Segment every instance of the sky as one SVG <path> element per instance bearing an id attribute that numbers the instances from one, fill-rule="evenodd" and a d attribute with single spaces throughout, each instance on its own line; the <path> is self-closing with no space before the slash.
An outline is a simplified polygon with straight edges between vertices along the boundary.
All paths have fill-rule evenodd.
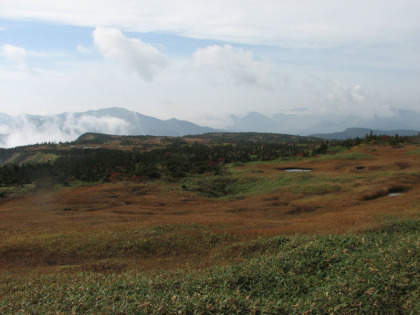
<path id="1" fill-rule="evenodd" d="M 23 113 L 49 115 L 65 112 L 76 112 L 117 106 L 162 119 L 179 118 L 215 128 L 226 127 L 231 115 L 241 116 L 254 110 L 269 116 L 277 113 L 326 115 L 391 116 L 396 108 L 420 111 L 420 0 L 229 0 L 195 1 L 129 0 L 0 0 L 0 112 L 16 116 Z"/>

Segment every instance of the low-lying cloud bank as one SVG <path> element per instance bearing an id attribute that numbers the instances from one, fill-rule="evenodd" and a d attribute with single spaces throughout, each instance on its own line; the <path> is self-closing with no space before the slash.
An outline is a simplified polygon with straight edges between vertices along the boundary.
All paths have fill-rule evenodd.
<path id="1" fill-rule="evenodd" d="M 72 141 L 85 132 L 96 132 L 121 135 L 128 133 L 129 123 L 120 118 L 114 117 L 98 117 L 87 115 L 76 117 L 72 114 L 64 114 L 57 116 L 34 116 L 28 115 L 12 116 L 8 116 L 8 121 L 0 123 L 0 147 L 8 148 L 30 144 L 49 142 L 61 142 Z"/>
<path id="2" fill-rule="evenodd" d="M 123 135 L 143 135 L 166 136 L 180 136 L 190 134 L 199 134 L 216 131 L 215 129 L 199 126 L 190 122 L 176 119 L 162 120 L 150 116 L 146 116 L 123 108 L 113 107 L 109 108 L 75 113 L 67 113 L 51 116 L 36 116 L 30 115 L 10 116 L 0 112 L 0 147 L 13 147 L 31 144 L 49 142 L 60 142 L 73 141 L 85 132 L 93 132 L 106 134 Z"/>

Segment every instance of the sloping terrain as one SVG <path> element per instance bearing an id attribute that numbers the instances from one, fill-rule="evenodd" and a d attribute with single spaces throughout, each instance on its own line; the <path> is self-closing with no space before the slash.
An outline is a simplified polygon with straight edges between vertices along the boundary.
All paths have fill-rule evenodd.
<path id="1" fill-rule="evenodd" d="M 337 154 L 262 162 L 228 164 L 222 175 L 200 174 L 172 181 L 129 181 L 77 187 L 65 187 L 38 191 L 18 197 L 3 199 L 0 204 L 0 274 L 1 284 L 0 309 L 4 312 L 56 312 L 99 313 L 116 311 L 129 312 L 169 313 L 193 311 L 224 312 L 300 313 L 312 310 L 316 312 L 355 313 L 388 311 L 402 313 L 418 310 L 418 226 L 420 207 L 420 150 L 418 145 L 393 146 L 375 146 L 363 145 Z M 307 170 L 291 172 L 287 170 Z"/>
<path id="2" fill-rule="evenodd" d="M 75 269 L 90 259 L 117 258 L 126 255 L 131 257 L 130 250 L 105 253 L 96 251 L 101 247 L 95 241 L 110 241 L 100 239 L 113 230 L 117 250 L 119 242 L 130 240 L 140 231 L 159 226 L 186 224 L 196 224 L 214 234 L 216 238 L 226 239 L 252 239 L 258 236 L 269 236 L 298 233 L 309 234 L 339 234 L 368 228 L 382 221 L 383 216 L 411 216 L 418 213 L 420 202 L 420 157 L 414 147 L 398 148 L 377 146 L 358 148 L 333 156 L 328 155 L 289 162 L 257 162 L 232 167 L 223 175 L 199 175 L 172 183 L 157 181 L 143 183 L 123 182 L 71 188 L 62 188 L 49 191 L 39 191 L 26 197 L 3 201 L 0 207 L 0 214 L 2 233 L 2 267 L 59 266 L 70 260 Z M 61 249 L 46 246 L 45 242 L 59 242 Z M 302 168 L 311 172 L 285 172 L 290 168 Z M 55 256 L 55 263 L 50 264 L 43 257 Z M 132 268 L 139 268 L 144 262 L 141 258 Z M 83 246 L 91 247 L 94 252 L 84 252 Z M 210 251 L 203 256 L 211 260 Z M 171 256 L 162 256 L 166 259 L 175 259 Z"/>

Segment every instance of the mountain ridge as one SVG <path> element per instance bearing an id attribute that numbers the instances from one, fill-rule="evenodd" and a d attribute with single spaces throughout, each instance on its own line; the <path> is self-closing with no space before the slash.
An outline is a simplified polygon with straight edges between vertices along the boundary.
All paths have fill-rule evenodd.
<path id="1" fill-rule="evenodd" d="M 254 111 L 242 116 L 230 115 L 230 122 L 224 130 L 200 126 L 191 122 L 174 118 L 163 120 L 119 107 L 110 107 L 102 109 L 71 113 L 65 112 L 60 114 L 47 116 L 24 114 L 16 116 L 0 113 L 0 147 L 11 147 L 36 143 L 72 141 L 87 132 L 121 135 L 179 136 L 192 135 L 215 132 L 254 132 L 288 134 L 323 137 L 327 139 L 345 139 L 353 137 L 363 137 L 372 130 L 376 133 L 383 134 L 416 135 L 420 129 L 420 113 L 410 110 L 395 109 L 390 116 L 383 117 L 375 115 L 369 118 L 365 118 L 352 115 L 346 117 L 336 116 L 324 116 L 306 113 L 292 114 L 277 113 L 270 117 Z M 356 128 L 367 129 L 360 132 L 345 130 L 349 128 Z"/>
<path id="2" fill-rule="evenodd" d="M 362 128 L 380 130 L 420 130 L 420 113 L 412 110 L 394 109 L 392 115 L 386 116 L 372 115 L 374 116 L 366 118 L 355 115 L 344 116 L 336 115 L 329 115 L 327 116 L 307 113 L 293 114 L 286 114 L 278 113 L 269 117 L 259 113 L 251 112 L 241 118 L 236 116 L 231 116 L 232 122 L 227 129 L 238 131 L 247 131 L 248 126 L 252 128 L 252 131 L 259 132 L 267 132 L 269 128 L 270 132 L 306 135 L 332 133 L 340 131 L 349 128 Z M 249 123 L 251 117 L 255 117 L 253 122 Z"/>
<path id="3" fill-rule="evenodd" d="M 11 116 L 0 112 L 0 147 L 9 147 L 34 143 L 48 142 L 71 141 L 75 139 L 84 133 L 89 132 L 94 132 L 121 135 L 142 135 L 165 136 L 182 136 L 190 134 L 199 134 L 220 131 L 220 129 L 205 127 L 200 126 L 188 121 L 175 119 L 163 120 L 118 107 L 112 107 L 98 110 L 89 110 L 85 112 L 65 113 L 47 116 L 23 114 L 18 116 Z"/>
<path id="4" fill-rule="evenodd" d="M 325 139 L 332 140 L 344 140 L 352 138 L 358 138 L 356 137 L 362 138 L 371 133 L 378 135 L 382 135 L 393 136 L 397 135 L 402 136 L 411 136 L 420 134 L 420 131 L 416 130 L 397 129 L 393 130 L 384 130 L 364 128 L 346 128 L 345 130 L 340 132 L 326 133 L 313 134 L 309 136 Z"/>

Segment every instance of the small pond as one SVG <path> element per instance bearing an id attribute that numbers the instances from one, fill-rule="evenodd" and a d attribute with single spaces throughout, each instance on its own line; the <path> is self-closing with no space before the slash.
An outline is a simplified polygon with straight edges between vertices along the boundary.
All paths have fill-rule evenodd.
<path id="1" fill-rule="evenodd" d="M 399 196 L 403 193 L 401 192 L 392 192 L 394 193 L 389 193 L 388 196 L 390 197 L 394 197 Z"/>
<path id="2" fill-rule="evenodd" d="M 308 172 L 312 171 L 312 169 L 302 168 L 282 168 L 281 170 L 285 171 L 286 172 Z"/>

